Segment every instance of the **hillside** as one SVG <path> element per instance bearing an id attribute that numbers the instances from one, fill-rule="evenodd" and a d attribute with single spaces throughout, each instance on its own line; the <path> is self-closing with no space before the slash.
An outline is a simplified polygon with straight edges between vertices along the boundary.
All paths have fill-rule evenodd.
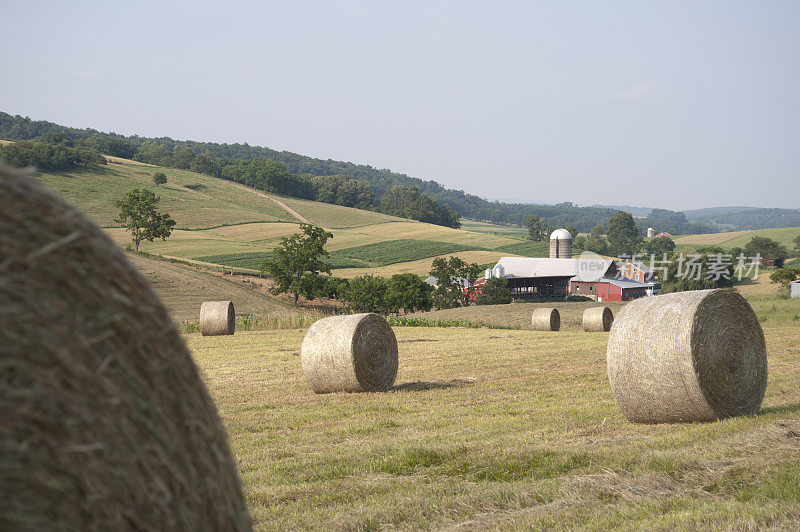
<path id="1" fill-rule="evenodd" d="M 692 235 L 688 235 L 676 238 L 675 241 L 678 246 L 689 246 L 698 247 L 716 245 L 728 250 L 736 247 L 744 248 L 751 238 L 756 235 L 768 237 L 786 246 L 791 253 L 795 245 L 793 241 L 800 233 L 800 227 L 789 227 L 787 228 L 776 228 L 729 232 L 723 233 Z"/>
<path id="2" fill-rule="evenodd" d="M 174 321 L 198 321 L 201 302 L 211 300 L 234 300 L 237 315 L 261 315 L 280 316 L 295 315 L 301 312 L 288 304 L 263 293 L 247 287 L 241 283 L 216 275 L 191 268 L 183 265 L 129 253 L 127 257 L 144 275 L 168 310 Z"/>
<path id="3" fill-rule="evenodd" d="M 328 229 L 334 235 L 326 247 L 336 276 L 351 277 L 367 273 L 382 275 L 405 272 L 427 275 L 433 257 L 457 255 L 480 264 L 494 263 L 500 256 L 511 255 L 545 256 L 547 247 L 524 241 L 524 232 L 514 228 L 475 223 L 479 231 L 455 229 L 403 219 L 370 211 L 274 195 L 191 171 L 148 166 L 116 157 L 106 167 L 63 172 L 44 172 L 37 175 L 38 179 L 76 205 L 106 230 L 110 237 L 122 247 L 129 245 L 131 236 L 115 221 L 116 213 L 115 200 L 134 187 L 147 188 L 161 197 L 161 207 L 178 222 L 171 237 L 165 241 L 143 242 L 140 249 L 144 252 L 206 264 L 257 271 L 262 261 L 283 238 L 299 231 L 299 224 L 305 220 Z M 166 173 L 168 183 L 156 187 L 151 180 L 156 170 Z"/>

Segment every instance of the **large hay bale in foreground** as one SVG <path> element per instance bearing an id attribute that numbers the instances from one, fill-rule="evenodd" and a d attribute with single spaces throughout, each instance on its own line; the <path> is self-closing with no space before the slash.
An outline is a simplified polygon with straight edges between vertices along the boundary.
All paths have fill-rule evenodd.
<path id="1" fill-rule="evenodd" d="M 531 323 L 534 331 L 559 331 L 561 322 L 559 311 L 555 308 L 537 308 L 533 311 Z"/>
<path id="2" fill-rule="evenodd" d="M 393 386 L 398 370 L 398 354 L 397 341 L 393 330 L 382 316 L 372 313 L 327 317 L 314 323 L 309 329 L 302 343 L 301 362 L 306 379 L 315 393 L 377 391 L 387 390 Z"/>
<path id="3" fill-rule="evenodd" d="M 584 310 L 582 321 L 584 331 L 589 332 L 608 332 L 611 328 L 614 319 L 612 311 L 609 307 L 591 307 Z"/>
<path id="4" fill-rule="evenodd" d="M 33 180 L 0 167 L 0 419 L 0 528 L 35 530 L 249 530 L 250 521 L 226 433 L 190 355 L 162 303 L 117 246 L 79 212 Z"/>
<path id="5" fill-rule="evenodd" d="M 233 335 L 235 330 L 235 312 L 233 303 L 230 301 L 206 301 L 201 304 L 200 313 L 200 331 L 203 336 L 228 335 Z"/>
<path id="6" fill-rule="evenodd" d="M 644 298 L 628 303 L 616 317 L 610 333 L 607 350 L 608 375 L 615 399 L 623 413 L 630 421 L 647 423 L 709 421 L 725 417 L 758 413 L 763 399 L 767 380 L 767 362 L 764 335 L 756 316 L 747 302 L 734 290 L 704 290 L 668 294 Z"/>

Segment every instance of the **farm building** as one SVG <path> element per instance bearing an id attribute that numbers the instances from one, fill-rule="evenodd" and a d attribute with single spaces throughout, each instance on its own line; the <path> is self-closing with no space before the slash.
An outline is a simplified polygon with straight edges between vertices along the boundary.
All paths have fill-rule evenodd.
<path id="1" fill-rule="evenodd" d="M 572 235 L 565 229 L 557 229 L 550 235 L 550 247 L 549 256 L 551 259 L 560 258 L 572 259 Z"/>
<path id="2" fill-rule="evenodd" d="M 578 274 L 578 259 L 565 258 L 502 257 L 491 271 L 493 276 L 506 278 L 512 297 L 519 298 L 552 297 L 565 297 L 569 294 L 570 280 Z M 613 277 L 617 275 L 618 269 L 613 260 L 606 260 L 604 276 Z"/>
<path id="3" fill-rule="evenodd" d="M 666 232 L 661 232 L 654 236 L 657 238 L 660 237 L 664 237 L 664 236 L 668 237 L 672 237 L 672 235 Z"/>
<path id="4" fill-rule="evenodd" d="M 791 283 L 790 284 L 790 294 L 791 298 L 800 298 L 800 281 L 795 281 Z"/>
<path id="5" fill-rule="evenodd" d="M 620 268 L 620 275 L 625 278 L 645 283 L 652 281 L 654 276 L 650 268 L 642 262 L 638 261 L 633 261 L 627 260 Z"/>
<path id="6" fill-rule="evenodd" d="M 626 301 L 651 295 L 659 290 L 660 286 L 658 283 L 646 282 L 640 282 L 635 280 L 623 278 L 612 278 L 606 277 L 598 280 L 590 282 L 573 279 L 570 282 L 570 294 L 589 297 L 599 302 L 610 301 Z"/>
<path id="7" fill-rule="evenodd" d="M 651 227 L 647 229 L 647 237 L 650 238 L 654 237 L 655 232 L 653 228 Z"/>

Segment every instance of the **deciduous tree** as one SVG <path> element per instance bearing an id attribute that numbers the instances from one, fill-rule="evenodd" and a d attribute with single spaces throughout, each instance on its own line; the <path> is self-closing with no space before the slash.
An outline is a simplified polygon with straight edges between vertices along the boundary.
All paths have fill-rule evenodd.
<path id="1" fill-rule="evenodd" d="M 165 240 L 170 236 L 172 229 L 176 223 L 167 213 L 160 213 L 157 208 L 160 198 L 151 191 L 137 188 L 130 191 L 114 203 L 119 209 L 117 222 L 126 224 L 126 229 L 131 232 L 134 248 L 138 253 L 140 242 L 145 241 L 153 241 L 156 237 Z"/>
<path id="2" fill-rule="evenodd" d="M 275 294 L 291 292 L 296 306 L 300 295 L 312 299 L 318 295 L 321 285 L 317 282 L 320 272 L 330 273 L 330 265 L 323 260 L 329 253 L 323 248 L 328 239 L 333 238 L 332 234 L 319 227 L 308 224 L 300 224 L 301 232 L 283 238 L 279 246 L 274 249 L 272 259 L 266 259 L 262 262 L 261 273 L 267 273 L 273 277 L 275 284 L 272 290 Z"/>

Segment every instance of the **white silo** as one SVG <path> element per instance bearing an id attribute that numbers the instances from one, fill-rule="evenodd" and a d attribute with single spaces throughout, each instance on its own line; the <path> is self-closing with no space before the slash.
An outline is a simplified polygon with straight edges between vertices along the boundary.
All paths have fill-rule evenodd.
<path id="1" fill-rule="evenodd" d="M 553 232 L 550 237 L 550 258 L 572 258 L 572 236 L 567 230 L 562 228 L 563 229 L 558 229 Z"/>
<path id="2" fill-rule="evenodd" d="M 655 232 L 653 228 L 648 228 L 647 231 L 647 237 L 650 238 L 654 237 Z"/>

